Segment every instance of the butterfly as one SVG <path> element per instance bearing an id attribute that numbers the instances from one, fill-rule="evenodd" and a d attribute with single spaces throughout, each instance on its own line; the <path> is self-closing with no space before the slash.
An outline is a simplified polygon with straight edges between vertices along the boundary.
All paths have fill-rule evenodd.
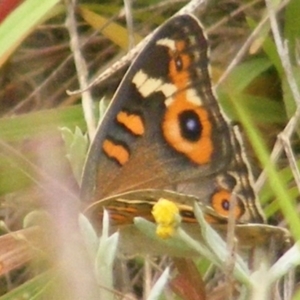
<path id="1" fill-rule="evenodd" d="M 212 88 L 209 72 L 208 48 L 207 41 L 199 21 L 193 15 L 183 14 L 172 18 L 160 27 L 134 61 L 124 77 L 100 124 L 95 137 L 89 150 L 83 174 L 81 193 L 81 199 L 89 205 L 85 211 L 95 225 L 100 226 L 104 207 L 108 210 L 111 218 L 116 224 L 132 224 L 134 217 L 139 216 L 152 220 L 151 209 L 160 197 L 164 197 L 177 203 L 184 223 L 194 223 L 195 219 L 192 207 L 194 201 L 198 202 L 206 213 L 211 223 L 226 223 L 229 215 L 231 200 L 235 197 L 234 217 L 237 224 L 264 223 L 264 217 L 253 188 L 253 180 L 238 128 L 233 126 L 220 107 Z"/>

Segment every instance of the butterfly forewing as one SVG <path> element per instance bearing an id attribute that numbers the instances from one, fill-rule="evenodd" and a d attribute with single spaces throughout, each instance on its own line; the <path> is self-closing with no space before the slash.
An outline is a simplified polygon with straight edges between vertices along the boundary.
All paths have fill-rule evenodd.
<path id="1" fill-rule="evenodd" d="M 100 126 L 90 151 L 84 174 L 84 186 L 87 180 L 96 185 L 97 193 L 99 198 L 112 194 L 139 188 L 156 187 L 162 188 L 171 184 L 197 177 L 203 177 L 222 169 L 230 160 L 228 129 L 212 93 L 207 68 L 207 44 L 197 21 L 193 18 L 182 17 L 173 19 L 163 26 L 154 36 L 150 42 L 137 58 L 123 80 Z"/>
<path id="2" fill-rule="evenodd" d="M 207 43 L 199 22 L 191 15 L 181 15 L 170 20 L 158 30 L 130 67 L 115 95 L 102 121 L 89 151 L 82 182 L 82 200 L 91 202 L 122 193 L 139 189 L 169 189 L 195 195 L 202 202 L 216 210 L 228 210 L 226 204 L 232 192 L 244 193 L 244 189 L 236 168 L 244 167 L 248 176 L 248 169 L 240 153 L 234 154 L 236 147 L 231 143 L 235 138 L 235 134 L 221 111 L 212 91 L 208 68 Z M 240 209 L 237 217 L 246 216 L 243 221 L 257 218 L 258 212 L 245 214 L 247 207 L 242 201 L 255 201 L 254 193 L 249 197 L 239 198 Z M 211 205 L 214 200 L 218 205 Z"/>

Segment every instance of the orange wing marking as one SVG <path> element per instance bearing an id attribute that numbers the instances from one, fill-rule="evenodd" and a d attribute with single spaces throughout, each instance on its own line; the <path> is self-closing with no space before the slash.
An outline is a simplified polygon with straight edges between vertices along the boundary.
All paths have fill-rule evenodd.
<path id="1" fill-rule="evenodd" d="M 106 139 L 103 144 L 102 148 L 108 157 L 115 159 L 120 165 L 124 165 L 129 159 L 129 152 L 124 146 L 116 144 L 115 143 L 111 141 Z"/>
<path id="2" fill-rule="evenodd" d="M 231 195 L 230 191 L 223 189 L 222 189 L 218 191 L 212 196 L 211 203 L 212 208 L 220 215 L 226 217 L 228 217 L 230 212 L 230 203 Z M 240 201 L 237 201 L 236 205 L 234 209 L 234 215 L 236 219 L 237 220 L 241 219 L 240 218 L 243 214 L 243 208 Z"/>
<path id="3" fill-rule="evenodd" d="M 123 125 L 131 132 L 135 135 L 137 135 L 139 136 L 144 134 L 145 130 L 144 126 L 143 121 L 139 115 L 134 114 L 130 114 L 126 112 L 122 111 L 118 113 L 117 117 L 117 121 Z"/>
<path id="4" fill-rule="evenodd" d="M 212 131 L 212 127 L 207 110 L 201 105 L 201 99 L 197 99 L 197 94 L 191 89 L 187 89 L 190 81 L 190 77 L 188 69 L 191 63 L 191 59 L 188 55 L 183 53 L 185 47 L 185 42 L 176 42 L 177 52 L 171 50 L 169 51 L 171 59 L 169 66 L 169 74 L 172 81 L 180 92 L 170 101 L 166 102 L 167 108 L 162 127 L 165 138 L 173 148 L 182 153 L 197 164 L 205 164 L 210 162 L 213 152 Z M 199 139 L 195 140 L 190 140 L 183 136 L 181 125 L 179 119 L 180 114 L 189 111 L 193 113 L 199 124 Z M 190 100 L 189 97 L 193 97 Z"/>

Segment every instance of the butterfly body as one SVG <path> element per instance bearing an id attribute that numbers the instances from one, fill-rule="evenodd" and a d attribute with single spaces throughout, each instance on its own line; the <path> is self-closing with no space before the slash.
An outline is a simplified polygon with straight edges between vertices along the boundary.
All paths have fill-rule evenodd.
<path id="1" fill-rule="evenodd" d="M 84 202 L 91 203 L 87 209 L 88 214 L 99 220 L 103 207 L 109 209 L 112 219 L 121 220 L 124 224 L 130 223 L 135 216 L 151 217 L 151 206 L 165 193 L 181 207 L 186 204 L 193 208 L 193 201 L 199 202 L 213 218 L 221 223 L 228 218 L 231 200 L 234 196 L 237 204 L 234 213 L 237 223 L 263 222 L 263 217 L 252 186 L 252 178 L 246 158 L 244 154 L 238 130 L 233 128 L 219 106 L 212 90 L 208 68 L 207 43 L 199 22 L 191 15 L 181 15 L 166 22 L 155 34 L 130 67 L 115 95 L 100 125 L 88 155 L 83 177 L 81 196 Z"/>

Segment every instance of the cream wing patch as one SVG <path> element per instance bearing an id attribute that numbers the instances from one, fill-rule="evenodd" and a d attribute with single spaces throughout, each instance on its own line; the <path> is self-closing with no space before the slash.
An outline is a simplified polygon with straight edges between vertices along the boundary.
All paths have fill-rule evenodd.
<path id="1" fill-rule="evenodd" d="M 169 48 L 173 51 L 176 51 L 176 45 L 174 40 L 166 38 L 162 39 L 161 39 L 156 42 L 157 46 L 158 45 L 164 46 Z"/>
<path id="2" fill-rule="evenodd" d="M 187 101 L 197 106 L 201 106 L 202 104 L 201 98 L 198 96 L 196 90 L 192 88 L 190 88 L 186 90 L 186 96 Z"/>
<path id="3" fill-rule="evenodd" d="M 158 92 L 162 92 L 166 98 L 167 98 L 173 95 L 177 90 L 176 86 L 174 84 L 168 83 L 163 83 L 162 79 L 157 79 L 149 77 L 146 73 L 141 70 L 139 70 L 135 75 L 133 78 L 132 82 L 136 87 L 143 97 L 147 97 L 154 93 Z"/>

